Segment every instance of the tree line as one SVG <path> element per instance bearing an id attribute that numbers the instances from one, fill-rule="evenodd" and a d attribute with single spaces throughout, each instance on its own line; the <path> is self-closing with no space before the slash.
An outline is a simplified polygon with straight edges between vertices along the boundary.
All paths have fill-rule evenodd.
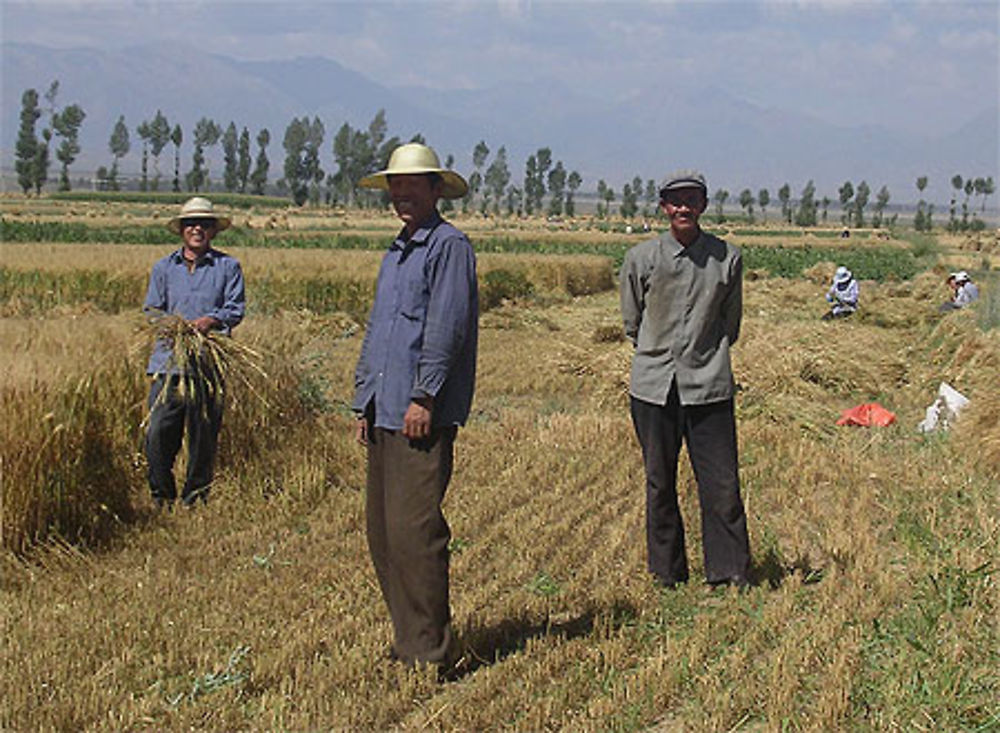
<path id="1" fill-rule="evenodd" d="M 191 133 L 191 165 L 182 177 L 180 150 L 185 137 L 180 124 L 172 124 L 160 109 L 130 130 L 122 114 L 112 128 L 108 142 L 111 164 L 97 168 L 95 179 L 100 188 L 120 190 L 120 161 L 132 150 L 133 132 L 141 146 L 140 191 L 161 189 L 160 158 L 168 144 L 173 146 L 171 191 L 207 192 L 213 184 L 206 153 L 220 143 L 223 155 L 221 186 L 225 191 L 263 195 L 268 185 L 270 131 L 264 127 L 255 134 L 256 154 L 251 149 L 251 130 L 232 121 L 225 127 L 206 117 L 199 119 Z M 299 205 L 347 205 L 364 208 L 386 205 L 387 194 L 359 188 L 360 179 L 385 167 L 392 150 L 403 141 L 397 136 L 389 136 L 385 110 L 379 110 L 366 128 L 355 129 L 345 121 L 332 139 L 331 150 L 336 172 L 324 171 L 320 157 L 327 131 L 319 117 L 293 118 L 284 131 L 282 175 L 273 185 Z M 583 183 L 581 175 L 553 158 L 552 150 L 544 146 L 528 156 L 522 180 L 514 181 L 504 145 L 494 151 L 481 139 L 472 151 L 473 170 L 468 177 L 469 191 L 459 202 L 463 213 L 522 215 L 575 216 L 577 194 Z M 79 130 L 87 115 L 79 104 L 58 107 L 59 82 L 54 80 L 42 97 L 32 88 L 23 93 L 15 155 L 18 182 L 25 193 L 39 193 L 48 180 L 51 145 L 60 164 L 59 190 L 70 190 L 69 167 L 80 153 Z M 898 214 L 886 215 L 891 195 L 885 184 L 873 195 L 868 182 L 845 182 L 837 191 L 843 227 L 895 226 Z M 970 203 L 973 196 L 981 197 L 980 212 L 996 188 L 992 177 L 964 177 L 957 174 L 950 180 L 953 188 L 947 227 L 950 231 L 977 230 L 985 226 Z M 794 200 L 788 182 L 776 190 L 782 221 L 804 227 L 827 225 L 832 198 L 818 195 L 811 179 Z M 637 174 L 622 186 L 617 214 L 625 219 L 654 217 L 658 207 L 658 184 Z M 748 222 L 767 219 L 767 208 L 772 202 L 770 190 L 743 188 L 735 199 Z M 918 231 L 931 231 L 934 207 L 921 197 L 929 179 L 923 175 L 915 181 L 920 196 L 913 222 Z M 619 195 L 602 179 L 596 183 L 596 217 L 609 218 Z M 726 222 L 725 207 L 731 192 L 721 187 L 711 193 L 716 222 Z M 452 169 L 455 157 L 448 153 L 444 165 Z M 452 211 L 456 204 L 442 200 L 443 210 Z M 408 142 L 426 142 L 418 132 Z"/>

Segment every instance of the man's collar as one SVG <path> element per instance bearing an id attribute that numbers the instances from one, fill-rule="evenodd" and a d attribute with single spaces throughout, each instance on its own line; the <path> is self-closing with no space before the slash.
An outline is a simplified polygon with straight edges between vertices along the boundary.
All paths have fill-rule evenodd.
<path id="1" fill-rule="evenodd" d="M 697 247 L 703 242 L 706 235 L 705 230 L 699 229 L 698 237 L 689 245 L 685 246 L 676 239 L 671 231 L 668 228 L 663 234 L 663 240 L 670 243 L 675 249 L 675 254 L 679 254 Z"/>
<path id="2" fill-rule="evenodd" d="M 211 246 L 204 254 L 193 262 L 201 262 L 212 263 L 216 255 L 216 251 Z M 174 262 L 179 263 L 184 263 L 188 261 L 184 256 L 184 248 L 183 245 L 173 252 L 171 256 Z"/>
<path id="3" fill-rule="evenodd" d="M 414 245 L 426 243 L 431 233 L 443 220 L 439 212 L 435 209 L 429 219 L 423 223 L 414 232 L 412 236 L 408 235 L 405 225 L 400 231 L 392 245 L 401 249 L 411 244 Z"/>

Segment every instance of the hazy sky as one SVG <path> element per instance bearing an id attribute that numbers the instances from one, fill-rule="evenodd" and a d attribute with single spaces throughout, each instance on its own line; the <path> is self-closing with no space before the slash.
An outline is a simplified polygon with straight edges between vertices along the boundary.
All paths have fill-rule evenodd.
<path id="1" fill-rule="evenodd" d="M 437 88 L 478 88 L 508 81 L 552 77 L 586 94 L 627 97 L 643 90 L 695 79 L 769 108 L 806 107 L 832 123 L 856 125 L 870 120 L 920 133 L 946 133 L 1000 98 L 1000 0 L 789 0 L 617 2 L 502 0 L 429 0 L 349 2 L 303 2 L 228 0 L 29 0 L 2 0 L 2 39 L 63 48 L 82 46 L 123 47 L 155 40 L 195 42 L 210 51 L 242 59 L 272 59 L 314 54 L 331 58 L 386 85 L 421 84 Z"/>

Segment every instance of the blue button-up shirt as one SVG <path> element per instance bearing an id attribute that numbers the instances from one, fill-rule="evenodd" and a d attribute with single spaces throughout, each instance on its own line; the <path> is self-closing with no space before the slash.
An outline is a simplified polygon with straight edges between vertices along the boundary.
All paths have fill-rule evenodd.
<path id="1" fill-rule="evenodd" d="M 375 298 L 355 374 L 355 395 L 351 406 L 358 414 L 366 411 L 374 400 L 374 427 L 401 431 L 405 413 L 413 399 L 433 398 L 432 421 L 433 426 L 463 425 L 468 416 L 474 389 L 478 331 L 478 295 L 474 251 L 466 235 L 434 213 L 433 218 L 407 239 L 405 227 L 384 254 L 377 280 Z"/>
<path id="2" fill-rule="evenodd" d="M 179 315 L 188 321 L 209 315 L 221 323 L 221 330 L 228 335 L 243 318 L 245 310 L 245 290 L 243 274 L 239 262 L 234 258 L 218 250 L 209 249 L 190 271 L 180 248 L 155 263 L 152 269 L 143 308 L 146 313 L 159 312 Z M 147 374 L 158 374 L 177 371 L 177 366 L 170 363 L 172 351 L 168 342 L 159 339 L 155 345 L 147 366 Z"/>

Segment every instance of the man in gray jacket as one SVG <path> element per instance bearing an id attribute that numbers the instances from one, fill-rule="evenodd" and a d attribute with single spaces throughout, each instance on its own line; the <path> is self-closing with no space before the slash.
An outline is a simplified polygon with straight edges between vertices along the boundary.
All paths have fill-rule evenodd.
<path id="1" fill-rule="evenodd" d="M 660 206 L 671 224 L 668 232 L 635 246 L 626 255 L 621 272 L 621 306 L 625 331 L 635 346 L 630 379 L 631 415 L 642 450 L 646 474 L 646 526 L 649 569 L 658 582 L 669 588 L 689 580 L 684 531 L 676 490 L 677 466 L 682 439 L 686 444 L 698 486 L 702 520 L 705 574 L 710 585 L 748 586 L 750 555 L 745 512 L 740 495 L 734 403 L 734 382 L 728 349 L 738 339 L 742 313 L 742 262 L 739 250 L 700 228 L 699 219 L 709 203 L 704 176 L 694 171 L 681 171 L 667 177 L 660 189 Z"/>

